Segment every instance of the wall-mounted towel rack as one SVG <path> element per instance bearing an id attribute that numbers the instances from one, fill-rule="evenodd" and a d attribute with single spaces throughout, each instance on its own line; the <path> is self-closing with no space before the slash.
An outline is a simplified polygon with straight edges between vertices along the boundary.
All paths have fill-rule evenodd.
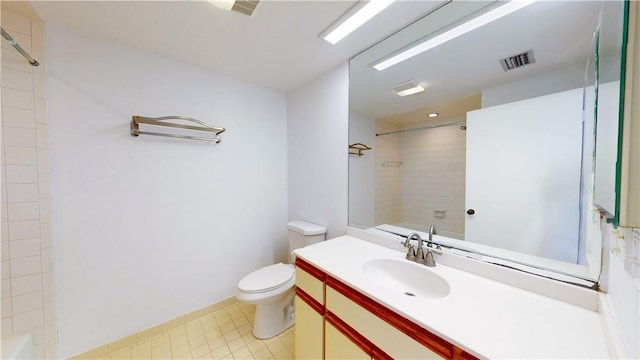
<path id="1" fill-rule="evenodd" d="M 348 147 L 351 151 L 352 149 L 358 151 L 356 152 L 349 151 L 350 156 L 351 155 L 355 155 L 360 156 L 358 157 L 365 155 L 361 152 L 364 151 L 369 150 L 372 148 L 362 143 L 355 143 L 348 146 Z"/>
<path id="2" fill-rule="evenodd" d="M 142 134 L 149 135 L 169 137 L 189 139 L 193 140 L 210 141 L 217 143 L 221 142 L 220 134 L 225 131 L 225 128 L 212 126 L 202 121 L 188 117 L 178 116 L 169 116 L 152 118 L 133 115 L 130 126 L 131 128 L 131 135 L 136 137 Z M 205 137 L 179 134 L 163 133 L 147 131 L 143 131 L 139 129 L 139 124 L 144 124 L 165 127 L 184 129 L 192 131 L 201 131 L 210 133 L 214 133 L 214 137 Z M 169 120 L 180 120 L 192 122 L 197 124 L 200 126 L 195 126 L 172 122 L 165 122 Z"/>

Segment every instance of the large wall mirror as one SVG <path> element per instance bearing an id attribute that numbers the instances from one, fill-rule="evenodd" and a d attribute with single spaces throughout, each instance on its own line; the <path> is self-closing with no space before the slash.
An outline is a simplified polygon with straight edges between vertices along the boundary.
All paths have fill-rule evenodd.
<path id="1" fill-rule="evenodd" d="M 349 142 L 363 144 L 371 148 L 349 158 L 349 226 L 400 235 L 416 230 L 426 232 L 432 224 L 437 228 L 436 242 L 456 250 L 587 280 L 598 281 L 601 243 L 589 233 L 589 222 L 593 221 L 594 188 L 610 187 L 611 178 L 615 178 L 615 155 L 618 119 L 624 1 L 542 1 L 534 2 L 452 1 L 440 3 L 436 10 L 350 60 L 350 109 Z M 602 173 L 593 182 L 596 159 Z M 603 192 L 602 203 L 612 198 Z"/>

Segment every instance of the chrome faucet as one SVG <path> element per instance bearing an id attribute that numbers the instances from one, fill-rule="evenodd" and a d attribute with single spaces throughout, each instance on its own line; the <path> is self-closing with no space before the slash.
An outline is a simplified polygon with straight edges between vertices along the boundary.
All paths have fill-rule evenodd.
<path id="1" fill-rule="evenodd" d="M 410 241 L 414 239 L 418 241 L 418 249 L 422 249 L 422 245 L 423 241 L 421 237 L 418 233 L 414 232 L 408 234 L 405 241 L 403 245 L 408 248 L 406 256 L 407 261 L 408 260 L 417 262 L 422 257 L 418 258 L 418 254 L 416 253 L 416 249 L 412 244 L 411 246 Z M 420 255 L 422 255 L 422 251 L 420 250 Z"/>
<path id="2" fill-rule="evenodd" d="M 412 261 L 423 264 L 427 266 L 432 267 L 436 266 L 435 260 L 433 254 L 434 253 L 438 254 L 442 254 L 439 245 L 434 249 L 432 246 L 432 236 L 435 232 L 435 227 L 431 226 L 429 234 L 429 240 L 427 243 L 427 247 L 426 252 L 423 246 L 423 240 L 419 234 L 414 232 L 408 234 L 405 241 L 403 245 L 408 248 L 406 259 Z M 419 241 L 416 247 L 410 244 L 411 239 Z"/>
<path id="3" fill-rule="evenodd" d="M 432 247 L 433 241 L 433 235 L 438 234 L 434 225 L 431 225 L 429 229 L 429 233 L 427 245 L 428 247 Z"/>

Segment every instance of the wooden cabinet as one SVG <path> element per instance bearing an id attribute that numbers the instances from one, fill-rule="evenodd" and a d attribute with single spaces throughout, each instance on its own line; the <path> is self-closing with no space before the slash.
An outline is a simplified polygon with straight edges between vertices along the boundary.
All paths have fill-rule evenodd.
<path id="1" fill-rule="evenodd" d="M 330 323 L 325 323 L 325 359 L 330 360 L 341 360 L 348 359 L 353 360 L 366 359 L 370 359 L 372 358 L 369 353 L 362 349 L 347 336 Z"/>
<path id="2" fill-rule="evenodd" d="M 316 268 L 300 259 L 296 259 L 296 266 L 295 312 L 295 321 L 296 325 L 295 332 L 295 353 L 296 359 L 324 359 L 324 284 L 325 274 Z"/>
<path id="3" fill-rule="evenodd" d="M 402 316 L 383 306 L 338 280 L 328 275 L 301 259 L 296 259 L 296 359 L 441 359 L 475 359 L 475 357 Z"/>
<path id="4" fill-rule="evenodd" d="M 359 334 L 370 341 L 374 346 L 371 351 L 376 348 L 381 352 L 388 354 L 389 358 L 400 359 L 441 359 L 442 357 L 427 347 L 408 336 L 376 315 L 340 293 L 332 287 L 328 287 L 327 290 L 326 306 L 327 312 L 333 314 L 350 326 Z"/>
<path id="5" fill-rule="evenodd" d="M 295 353 L 296 359 L 323 359 L 323 330 L 324 322 L 323 315 L 319 313 L 299 296 L 296 296 L 295 303 L 295 316 L 296 320 L 295 337 Z"/>

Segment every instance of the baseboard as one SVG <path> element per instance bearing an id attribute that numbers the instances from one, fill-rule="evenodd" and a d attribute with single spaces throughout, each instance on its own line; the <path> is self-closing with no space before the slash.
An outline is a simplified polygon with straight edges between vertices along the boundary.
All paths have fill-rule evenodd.
<path id="1" fill-rule="evenodd" d="M 144 342 L 156 337 L 164 334 L 175 327 L 209 315 L 238 302 L 235 296 L 221 301 L 202 308 L 163 323 L 144 330 L 130 335 L 117 340 L 71 357 L 71 359 L 102 359 L 110 354 Z"/>

